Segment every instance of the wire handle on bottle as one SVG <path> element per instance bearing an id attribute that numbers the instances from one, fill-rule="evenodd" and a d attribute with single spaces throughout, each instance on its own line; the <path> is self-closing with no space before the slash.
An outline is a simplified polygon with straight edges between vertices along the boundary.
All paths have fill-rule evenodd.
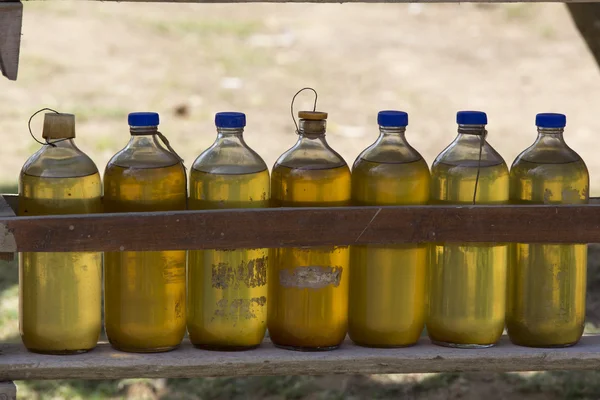
<path id="1" fill-rule="evenodd" d="M 188 188 L 187 169 L 185 165 L 182 157 L 175 151 L 166 137 L 166 136 L 159 131 L 156 131 L 156 135 L 159 137 L 162 142 L 173 155 L 178 158 L 179 161 L 183 168 L 184 173 L 185 187 L 186 209 L 188 209 Z"/>
<path id="2" fill-rule="evenodd" d="M 473 199 L 472 204 L 475 205 L 476 203 L 476 198 L 478 186 L 479 177 L 480 177 L 481 164 L 482 154 L 482 150 L 484 146 L 487 134 L 487 130 L 484 129 L 482 134 L 480 136 L 480 143 L 478 161 L 477 171 L 474 190 Z"/>
<path id="3" fill-rule="evenodd" d="M 51 108 L 43 108 L 37 111 L 29 118 L 28 125 L 29 132 L 31 136 L 35 141 L 43 146 L 47 146 L 56 147 L 55 143 L 62 142 L 60 141 L 70 140 L 67 138 L 59 139 L 52 142 L 45 138 L 45 142 L 38 140 L 32 132 L 31 123 L 34 117 L 38 114 L 44 111 L 49 111 L 53 112 L 57 114 L 61 113 Z"/>
<path id="4" fill-rule="evenodd" d="M 299 129 L 299 127 L 295 117 L 294 110 L 294 103 L 297 96 L 302 92 L 306 90 L 311 90 L 315 95 L 315 97 L 313 107 L 313 112 L 317 111 L 316 110 L 317 103 L 318 97 L 317 91 L 313 88 L 309 87 L 307 87 L 300 89 L 293 97 L 291 102 L 291 106 L 290 106 L 292 118 L 296 128 L 296 133 L 298 133 Z"/>

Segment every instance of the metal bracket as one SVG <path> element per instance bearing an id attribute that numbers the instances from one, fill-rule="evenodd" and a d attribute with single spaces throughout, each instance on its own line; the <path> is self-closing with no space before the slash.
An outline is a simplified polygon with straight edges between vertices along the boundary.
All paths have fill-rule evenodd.
<path id="1" fill-rule="evenodd" d="M 21 2 L 9 2 L 0 0 L 0 69 L 5 77 L 11 80 L 16 80 L 18 71 L 20 46 L 21 38 L 23 10 L 23 6 Z"/>

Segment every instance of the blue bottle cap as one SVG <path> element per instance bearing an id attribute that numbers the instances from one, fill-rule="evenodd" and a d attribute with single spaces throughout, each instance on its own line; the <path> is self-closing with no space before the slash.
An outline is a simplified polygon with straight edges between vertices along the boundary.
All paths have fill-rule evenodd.
<path id="1" fill-rule="evenodd" d="M 457 113 L 456 120 L 457 124 L 462 125 L 487 125 L 487 117 L 486 113 L 479 111 L 460 111 Z"/>
<path id="2" fill-rule="evenodd" d="M 566 125 L 566 117 L 564 114 L 552 113 L 541 113 L 536 115 L 536 126 L 543 128 L 564 128 Z"/>
<path id="3" fill-rule="evenodd" d="M 379 126 L 386 127 L 406 127 L 408 124 L 408 115 L 406 112 L 400 111 L 386 110 L 388 111 L 379 111 L 377 120 Z"/>
<path id="4" fill-rule="evenodd" d="M 154 112 L 135 112 L 128 115 L 128 124 L 133 127 L 159 126 L 159 114 Z"/>
<path id="5" fill-rule="evenodd" d="M 215 117 L 215 123 L 217 127 L 222 128 L 242 128 L 246 126 L 246 117 L 244 113 L 236 112 L 218 112 Z"/>

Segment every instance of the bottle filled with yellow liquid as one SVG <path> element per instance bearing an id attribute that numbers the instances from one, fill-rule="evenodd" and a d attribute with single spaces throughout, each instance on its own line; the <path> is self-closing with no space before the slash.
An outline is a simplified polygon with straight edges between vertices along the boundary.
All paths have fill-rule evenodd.
<path id="1" fill-rule="evenodd" d="M 89 351 L 95 347 L 101 330 L 101 306 L 102 252 L 40 252 L 34 253 L 21 253 L 19 259 L 20 307 L 20 333 L 24 344 L 30 351 L 51 354 L 71 354 Z M 49 113 L 45 115 L 43 133 L 47 143 L 26 162 L 20 174 L 19 187 L 19 216 L 102 213 L 102 189 L 100 175 L 94 162 L 75 145 L 75 117 L 70 114 Z"/>
<path id="2" fill-rule="evenodd" d="M 417 342 L 423 330 L 425 317 L 425 280 L 428 256 L 428 244 L 404 245 L 378 245 L 352 246 L 350 259 L 349 336 L 356 344 L 373 347 L 393 347 L 410 346 Z M 409 115 L 399 111 L 383 111 L 378 114 L 380 135 L 377 141 L 360 154 L 353 165 L 352 174 L 352 204 L 358 206 L 424 205 L 428 203 L 430 191 L 430 172 L 427 164 L 420 154 L 406 142 L 405 133 Z"/>
<path id="3" fill-rule="evenodd" d="M 265 335 L 267 324 L 267 287 L 268 249 L 253 249 L 199 250 L 189 252 L 188 273 L 188 284 L 187 323 L 190 340 L 196 347 L 215 350 L 241 350 L 254 348 L 260 345 Z M 244 113 L 226 112 L 217 114 L 215 120 L 218 134 L 215 143 L 197 158 L 193 165 L 190 176 L 190 209 L 199 210 L 242 208 L 269 208 L 270 190 L 270 180 L 268 168 L 262 158 L 245 143 L 243 136 L 246 119 Z"/>
<path id="4" fill-rule="evenodd" d="M 321 247 L 285 248 L 271 249 L 269 260 L 268 330 L 273 343 L 279 347 L 297 350 L 328 350 L 337 348 L 345 337 L 347 330 L 349 267 L 349 251 L 347 246 L 328 246 Z M 298 142 L 280 157 L 274 165 L 271 182 L 272 202 L 273 207 L 325 207 L 346 206 L 350 204 L 351 190 L 351 173 L 343 158 L 328 145 L 325 138 L 327 114 L 322 112 L 299 112 Z"/>
<path id="5" fill-rule="evenodd" d="M 587 244 L 518 244 L 513 245 L 512 258 L 508 271 L 508 289 L 506 322 L 508 334 L 512 342 L 518 345 L 534 347 L 563 347 L 576 344 L 583 334 L 585 314 L 587 251 Z M 589 176 L 587 168 L 580 156 L 567 145 L 562 137 L 567 118 L 561 114 L 537 114 L 538 137 L 535 143 L 518 156 L 512 166 L 510 176 L 510 199 L 512 204 L 547 204 L 551 205 L 570 204 L 588 204 Z"/>
<path id="6" fill-rule="evenodd" d="M 506 278 L 509 249 L 506 243 L 435 243 L 432 247 L 427 282 L 428 293 L 426 323 L 428 334 L 433 343 L 449 347 L 470 348 L 491 347 L 498 341 L 504 329 L 506 294 Z M 446 205 L 480 204 L 495 205 L 507 204 L 509 199 L 509 174 L 507 166 L 503 159 L 486 141 L 487 116 L 484 112 L 464 111 L 457 114 L 458 136 L 435 160 L 432 167 L 431 204 Z"/>
<path id="7" fill-rule="evenodd" d="M 180 344 L 185 332 L 186 251 L 127 251 L 125 243 L 121 252 L 105 252 L 105 322 L 107 337 L 115 349 L 131 352 L 159 352 L 174 349 Z M 110 160 L 106 168 L 104 178 L 104 202 L 105 212 L 142 212 L 186 210 L 186 173 L 179 157 L 171 151 L 164 148 L 158 140 L 162 135 L 158 132 L 159 116 L 155 113 L 131 113 L 128 118 L 131 136 L 129 143 Z"/>

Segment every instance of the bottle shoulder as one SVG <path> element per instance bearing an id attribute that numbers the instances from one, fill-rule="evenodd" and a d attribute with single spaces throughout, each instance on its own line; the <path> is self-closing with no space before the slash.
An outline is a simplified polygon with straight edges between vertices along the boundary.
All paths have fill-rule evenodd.
<path id="1" fill-rule="evenodd" d="M 321 170 L 326 169 L 341 168 L 345 167 L 349 172 L 349 168 L 343 157 L 324 142 L 317 139 L 308 141 L 301 139 L 291 148 L 282 154 L 277 160 L 273 169 L 280 167 L 284 167 L 292 169 L 313 170 Z"/>
<path id="2" fill-rule="evenodd" d="M 222 142 L 214 144 L 199 155 L 193 163 L 192 169 L 197 171 L 214 174 L 250 174 L 269 170 L 263 159 L 254 150 L 247 146 L 231 143 Z"/>
<path id="3" fill-rule="evenodd" d="M 448 166 L 457 167 L 496 167 L 500 170 L 505 169 L 508 173 L 508 167 L 502 156 L 486 141 L 481 145 L 478 137 L 477 140 L 473 140 L 461 142 L 457 140 L 453 142 L 437 156 L 432 165 L 432 172 L 441 165 L 445 168 Z"/>
<path id="4" fill-rule="evenodd" d="M 130 146 L 128 145 L 113 156 L 109 161 L 107 165 L 107 169 L 116 166 L 128 169 L 145 169 L 170 167 L 181 162 L 177 156 L 161 146 Z"/>
<path id="5" fill-rule="evenodd" d="M 54 178 L 60 178 L 81 177 L 91 175 L 98 173 L 98 168 L 91 158 L 74 146 L 70 147 L 65 147 L 59 146 L 55 147 L 49 146 L 43 146 L 40 150 L 35 153 L 27 160 L 22 168 L 21 173 L 32 176 Z"/>
<path id="6" fill-rule="evenodd" d="M 549 164 L 566 164 L 577 163 L 585 165 L 584 161 L 579 155 L 579 154 L 565 144 L 564 146 L 540 146 L 533 144 L 518 155 L 513 162 L 512 167 L 514 167 L 524 163 Z"/>

